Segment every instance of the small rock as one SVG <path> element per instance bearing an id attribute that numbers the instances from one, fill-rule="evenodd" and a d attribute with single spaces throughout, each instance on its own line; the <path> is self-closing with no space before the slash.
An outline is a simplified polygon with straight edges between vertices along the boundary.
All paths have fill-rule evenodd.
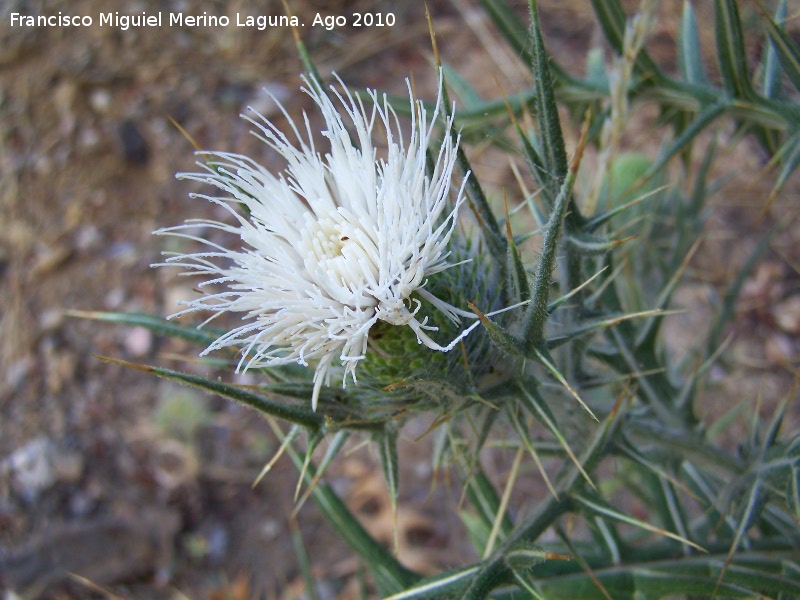
<path id="1" fill-rule="evenodd" d="M 9 477 L 12 488 L 20 497 L 29 502 L 34 502 L 41 493 L 58 482 L 73 483 L 81 479 L 84 469 L 84 458 L 80 453 L 60 448 L 51 440 L 44 436 L 35 438 L 0 462 L 0 477 Z"/>
<path id="2" fill-rule="evenodd" d="M 265 540 L 270 541 L 274 540 L 282 533 L 282 529 L 280 524 L 274 519 L 267 519 L 263 521 L 261 528 L 261 532 Z"/>
<path id="3" fill-rule="evenodd" d="M 26 355 L 12 363 L 7 370 L 5 375 L 6 381 L 6 386 L 12 390 L 18 388 L 33 368 L 36 363 L 34 357 L 30 355 Z"/>
<path id="4" fill-rule="evenodd" d="M 0 463 L 0 475 L 9 476 L 14 490 L 26 501 L 33 502 L 37 499 L 40 493 L 53 485 L 56 481 L 56 475 L 53 465 L 52 458 L 54 451 L 54 445 L 49 438 L 42 436 L 33 439 L 23 447 L 18 449 Z"/>
<path id="5" fill-rule="evenodd" d="M 150 353 L 153 343 L 153 336 L 151 331 L 143 327 L 134 327 L 129 331 L 124 343 L 125 347 L 129 354 L 135 357 L 141 357 Z"/>
<path id="6" fill-rule="evenodd" d="M 120 266 L 130 266 L 136 263 L 139 258 L 139 253 L 137 248 L 133 243 L 124 241 L 115 243 L 108 247 L 107 254 L 109 258 L 120 264 Z"/>
<path id="7" fill-rule="evenodd" d="M 74 242 L 75 248 L 81 251 L 90 250 L 97 247 L 101 240 L 101 236 L 100 232 L 96 226 L 90 224 L 81 226 L 77 231 L 74 238 Z"/>
<path id="8" fill-rule="evenodd" d="M 796 335 L 800 334 L 800 295 L 793 295 L 776 305 L 773 309 L 773 314 L 779 328 L 785 332 L 791 334 Z"/>
<path id="9" fill-rule="evenodd" d="M 56 330 L 64 323 L 64 310 L 55 308 L 46 310 L 42 313 L 39 319 L 39 326 L 42 333 L 48 333 Z"/>
<path id="10" fill-rule="evenodd" d="M 102 89 L 97 89 L 92 92 L 89 98 L 89 103 L 93 111 L 99 114 L 106 114 L 110 111 L 112 104 L 112 97 L 109 91 L 101 88 Z"/>
<path id="11" fill-rule="evenodd" d="M 117 309 L 121 306 L 125 299 L 125 292 L 123 288 L 119 287 L 110 290 L 106 295 L 104 300 L 104 304 L 105 308 L 109 310 L 113 310 Z"/>
<path id="12" fill-rule="evenodd" d="M 785 365 L 791 363 L 795 358 L 797 353 L 793 342 L 791 338 L 785 334 L 777 332 L 768 337 L 764 346 L 765 356 L 770 363 L 776 365 Z"/>
<path id="13" fill-rule="evenodd" d="M 98 501 L 96 497 L 81 490 L 71 495 L 68 501 L 69 511 L 72 516 L 77 517 L 86 517 L 94 510 L 97 505 Z"/>
<path id="14" fill-rule="evenodd" d="M 94 127 L 84 127 L 79 130 L 77 142 L 77 146 L 83 149 L 92 149 L 98 146 L 101 138 L 99 133 Z"/>
<path id="15" fill-rule="evenodd" d="M 53 172 L 53 162 L 47 154 L 42 153 L 30 157 L 31 166 L 34 172 L 38 175 L 47 176 L 51 176 Z"/>

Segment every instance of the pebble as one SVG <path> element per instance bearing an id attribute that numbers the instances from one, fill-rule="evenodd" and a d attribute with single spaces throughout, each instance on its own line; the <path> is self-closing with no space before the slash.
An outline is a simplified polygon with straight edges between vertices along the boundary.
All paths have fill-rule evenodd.
<path id="1" fill-rule="evenodd" d="M 776 332 L 769 336 L 765 342 L 764 349 L 765 355 L 768 361 L 773 365 L 787 365 L 792 363 L 797 356 L 797 350 L 791 338 L 784 333 Z"/>
<path id="2" fill-rule="evenodd" d="M 207 551 L 206 559 L 214 565 L 221 565 L 228 552 L 229 546 L 230 536 L 225 526 L 217 522 L 209 524 L 205 532 L 206 547 Z"/>
<path id="3" fill-rule="evenodd" d="M 42 333 L 48 333 L 57 330 L 64 323 L 64 311 L 59 308 L 52 308 L 43 311 L 39 318 L 39 326 Z"/>
<path id="4" fill-rule="evenodd" d="M 115 243 L 108 247 L 107 254 L 109 259 L 116 261 L 122 266 L 130 266 L 136 263 L 139 258 L 139 249 L 131 242 L 124 241 Z"/>
<path id="5" fill-rule="evenodd" d="M 0 462 L 0 476 L 9 478 L 13 489 L 23 499 L 28 502 L 35 502 L 41 493 L 60 481 L 69 483 L 77 481 L 83 473 L 84 463 L 83 457 L 79 453 L 61 450 L 49 437 L 39 436 L 15 451 Z"/>
<path id="6" fill-rule="evenodd" d="M 5 379 L 6 386 L 11 389 L 17 389 L 31 371 L 36 363 L 34 357 L 30 355 L 26 355 L 12 363 L 8 368 L 6 372 Z"/>
<path id="7" fill-rule="evenodd" d="M 100 88 L 101 89 L 96 89 L 90 94 L 89 103 L 92 109 L 99 114 L 106 114 L 110 111 L 112 104 L 112 96 L 108 90 Z"/>
<path id="8" fill-rule="evenodd" d="M 149 354 L 153 345 L 153 335 L 151 331 L 143 327 L 137 326 L 129 330 L 124 342 L 125 347 L 129 354 L 134 357 L 142 357 Z"/>
<path id="9" fill-rule="evenodd" d="M 100 134 L 95 128 L 89 127 L 84 127 L 79 130 L 77 142 L 78 147 L 89 150 L 97 147 L 100 142 Z"/>
<path id="10" fill-rule="evenodd" d="M 791 334 L 796 335 L 800 334 L 800 295 L 793 295 L 774 306 L 773 310 L 773 314 L 776 320 L 778 327 L 785 332 Z"/>
<path id="11" fill-rule="evenodd" d="M 125 299 L 125 290 L 119 286 L 110 290 L 106 295 L 104 301 L 104 305 L 107 310 L 115 310 L 120 308 Z"/>
<path id="12" fill-rule="evenodd" d="M 99 230 L 95 225 L 90 224 L 81 226 L 77 231 L 74 237 L 74 244 L 75 248 L 81 251 L 90 250 L 97 247 L 100 244 L 102 237 Z"/>

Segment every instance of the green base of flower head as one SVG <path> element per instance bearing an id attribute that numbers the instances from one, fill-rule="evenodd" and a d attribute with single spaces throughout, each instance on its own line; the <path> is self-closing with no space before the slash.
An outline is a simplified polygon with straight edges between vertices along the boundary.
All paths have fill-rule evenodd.
<path id="1" fill-rule="evenodd" d="M 392 413 L 412 408 L 417 411 L 451 412 L 472 403 L 474 398 L 507 378 L 507 368 L 499 366 L 507 361 L 482 328 L 478 327 L 449 352 L 433 352 L 418 340 L 416 334 L 408 327 L 397 327 L 381 321 L 370 329 L 368 354 L 359 366 L 356 384 L 347 382 L 345 389 L 335 395 L 352 410 L 356 409 L 366 419 L 381 419 Z M 456 307 L 466 307 L 468 302 L 493 310 L 502 305 L 501 288 L 491 264 L 481 257 L 475 256 L 466 248 L 452 251 L 451 263 L 460 263 L 430 278 L 425 287 L 428 292 Z M 435 342 L 445 346 L 473 322 L 462 318 L 458 324 L 450 320 L 439 310 L 430 310 L 425 300 L 420 299 L 422 306 L 419 314 L 429 318 L 425 327 L 437 328 L 428 332 Z M 322 393 L 319 410 L 324 412 L 327 404 Z"/>

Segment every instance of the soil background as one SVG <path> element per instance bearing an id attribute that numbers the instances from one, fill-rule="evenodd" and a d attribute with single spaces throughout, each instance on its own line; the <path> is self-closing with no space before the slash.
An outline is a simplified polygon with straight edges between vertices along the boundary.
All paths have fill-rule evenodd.
<path id="1" fill-rule="evenodd" d="M 10 598 L 295 598 L 303 594 L 290 528 L 297 524 L 310 554 L 322 598 L 357 598 L 362 567 L 308 502 L 292 521 L 297 473 L 285 458 L 254 488 L 252 482 L 280 445 L 267 424 L 252 411 L 163 382 L 138 371 L 103 362 L 95 354 L 248 382 L 199 359 L 186 344 L 157 338 L 145 330 L 75 318 L 67 311 L 129 311 L 166 315 L 175 311 L 177 299 L 191 297 L 193 283 L 170 269 L 151 269 L 170 243 L 150 232 L 195 217 L 219 217 L 212 204 L 187 197 L 197 186 L 175 180 L 175 172 L 195 170 L 192 140 L 200 147 L 249 154 L 271 170 L 283 168 L 236 115 L 252 105 L 280 127 L 287 123 L 265 88 L 297 119 L 311 103 L 299 90 L 301 67 L 290 27 L 236 28 L 234 15 L 284 15 L 280 2 L 167 0 L 113 1 L 8 0 L 0 6 L 0 581 Z M 796 177 L 763 219 L 758 219 L 772 184 L 765 157 L 753 142 L 722 127 L 723 169 L 729 180 L 710 200 L 704 241 L 674 302 L 686 312 L 669 320 L 668 341 L 673 353 L 690 352 L 723 289 L 770 226 L 780 225 L 769 249 L 746 283 L 730 345 L 700 408 L 709 421 L 743 402 L 740 424 L 726 434 L 733 445 L 756 410 L 765 415 L 789 392 L 800 353 L 800 261 Z M 436 85 L 423 2 L 290 0 L 290 9 L 307 24 L 299 33 L 323 76 L 335 70 L 349 86 L 406 94 L 405 77 L 412 77 L 417 95 L 433 99 Z M 434 481 L 427 438 L 414 443 L 428 425 L 423 421 L 409 424 L 401 448 L 400 558 L 426 572 L 456 564 L 472 557 L 454 510 L 460 491 Z M 488 99 L 531 85 L 529 71 L 502 42 L 484 14 L 468 0 L 429 2 L 442 58 Z M 357 449 L 334 466 L 330 480 L 374 534 L 391 544 L 393 521 L 381 473 L 368 449 Z M 555 59 L 573 73 L 583 74 L 587 49 L 602 45 L 588 1 L 541 1 L 547 43 Z M 10 27 L 10 14 L 93 15 L 112 11 L 231 15 L 230 27 Z M 480 181 L 499 199 L 503 189 L 517 190 L 508 157 L 484 143 L 469 149 Z M 668 71 L 675 71 L 675 42 L 680 2 L 664 0 L 648 49 Z M 310 27 L 315 14 L 350 17 L 354 12 L 395 13 L 395 27 Z M 637 111 L 626 144 L 654 156 L 659 140 L 652 140 L 654 115 Z M 759 62 L 761 32 L 755 12 L 743 8 L 752 66 Z M 713 78 L 713 26 L 701 28 Z M 509 464 L 500 456 L 486 467 L 501 483 Z M 695 3 L 701 24 L 713 22 L 711 1 Z M 545 489 L 531 470 L 530 503 Z M 524 21 L 525 3 L 515 2 Z"/>

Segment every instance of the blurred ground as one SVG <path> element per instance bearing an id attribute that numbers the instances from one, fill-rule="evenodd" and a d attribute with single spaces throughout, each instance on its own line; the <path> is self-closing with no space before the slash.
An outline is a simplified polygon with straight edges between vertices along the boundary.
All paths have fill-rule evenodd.
<path id="1" fill-rule="evenodd" d="M 296 115 L 309 103 L 297 91 L 301 69 L 289 29 L 140 28 L 124 32 L 109 28 L 9 28 L 9 14 L 91 14 L 115 9 L 92 0 L 34 2 L 10 0 L 0 7 L 0 460 L 0 574 L 24 598 L 87 598 L 96 583 L 124 598 L 288 598 L 300 595 L 298 568 L 288 541 L 296 473 L 285 459 L 253 490 L 250 484 L 278 446 L 267 425 L 252 412 L 92 358 L 96 354 L 212 374 L 211 367 L 186 360 L 188 347 L 152 337 L 150 333 L 66 317 L 64 309 L 132 311 L 169 315 L 176 299 L 189 297 L 192 283 L 148 266 L 158 261 L 165 240 L 150 236 L 154 229 L 213 212 L 213 207 L 186 197 L 192 186 L 174 181 L 175 171 L 193 170 L 192 144 L 169 122 L 172 117 L 201 147 L 246 153 L 275 168 L 237 114 L 252 104 L 279 124 L 284 122 L 262 90 L 265 86 Z M 675 353 L 690 348 L 720 292 L 770 225 L 781 225 L 771 247 L 746 284 L 732 345 L 702 412 L 713 416 L 761 394 L 764 413 L 788 391 L 800 352 L 800 230 L 797 226 L 797 181 L 792 181 L 764 221 L 755 222 L 771 186 L 760 174 L 766 158 L 747 142 L 727 148 L 721 164 L 737 175 L 712 198 L 705 242 L 675 303 L 688 311 L 670 321 L 670 347 Z M 304 29 L 303 38 L 323 75 L 335 69 L 349 85 L 404 93 L 404 77 L 412 75 L 419 95 L 431 98 L 434 82 L 422 2 L 395 7 L 395 28 Z M 432 478 L 425 442 L 403 444 L 402 558 L 417 568 L 454 564 L 467 555 L 452 507 L 459 493 L 440 484 L 427 500 Z M 524 66 L 500 42 L 479 10 L 466 0 L 430 2 L 442 56 L 487 97 L 530 85 Z M 300 527 L 314 562 L 323 598 L 354 598 L 358 566 L 309 503 L 300 513 Z M 382 480 L 368 451 L 360 450 L 336 467 L 333 482 L 375 533 L 389 542 L 392 524 Z M 582 71 L 586 49 L 599 40 L 587 2 L 541 2 L 548 43 L 557 60 L 575 73 Z M 258 12 L 246 2 L 145 0 L 127 5 L 131 12 L 181 11 L 220 14 Z M 515 186 L 508 159 L 478 145 L 472 156 L 482 182 L 490 187 Z M 389 11 L 390 2 L 291 0 L 295 15 L 348 14 L 356 10 Z M 678 2 L 665 2 L 650 48 L 664 65 L 674 65 L 674 40 Z M 627 141 L 631 147 L 655 151 L 646 115 Z M 700 18 L 709 18 L 708 3 L 698 3 Z M 65 569 L 87 578 L 83 583 L 65 576 Z M 268 13 L 283 14 L 279 3 L 272 2 Z"/>

